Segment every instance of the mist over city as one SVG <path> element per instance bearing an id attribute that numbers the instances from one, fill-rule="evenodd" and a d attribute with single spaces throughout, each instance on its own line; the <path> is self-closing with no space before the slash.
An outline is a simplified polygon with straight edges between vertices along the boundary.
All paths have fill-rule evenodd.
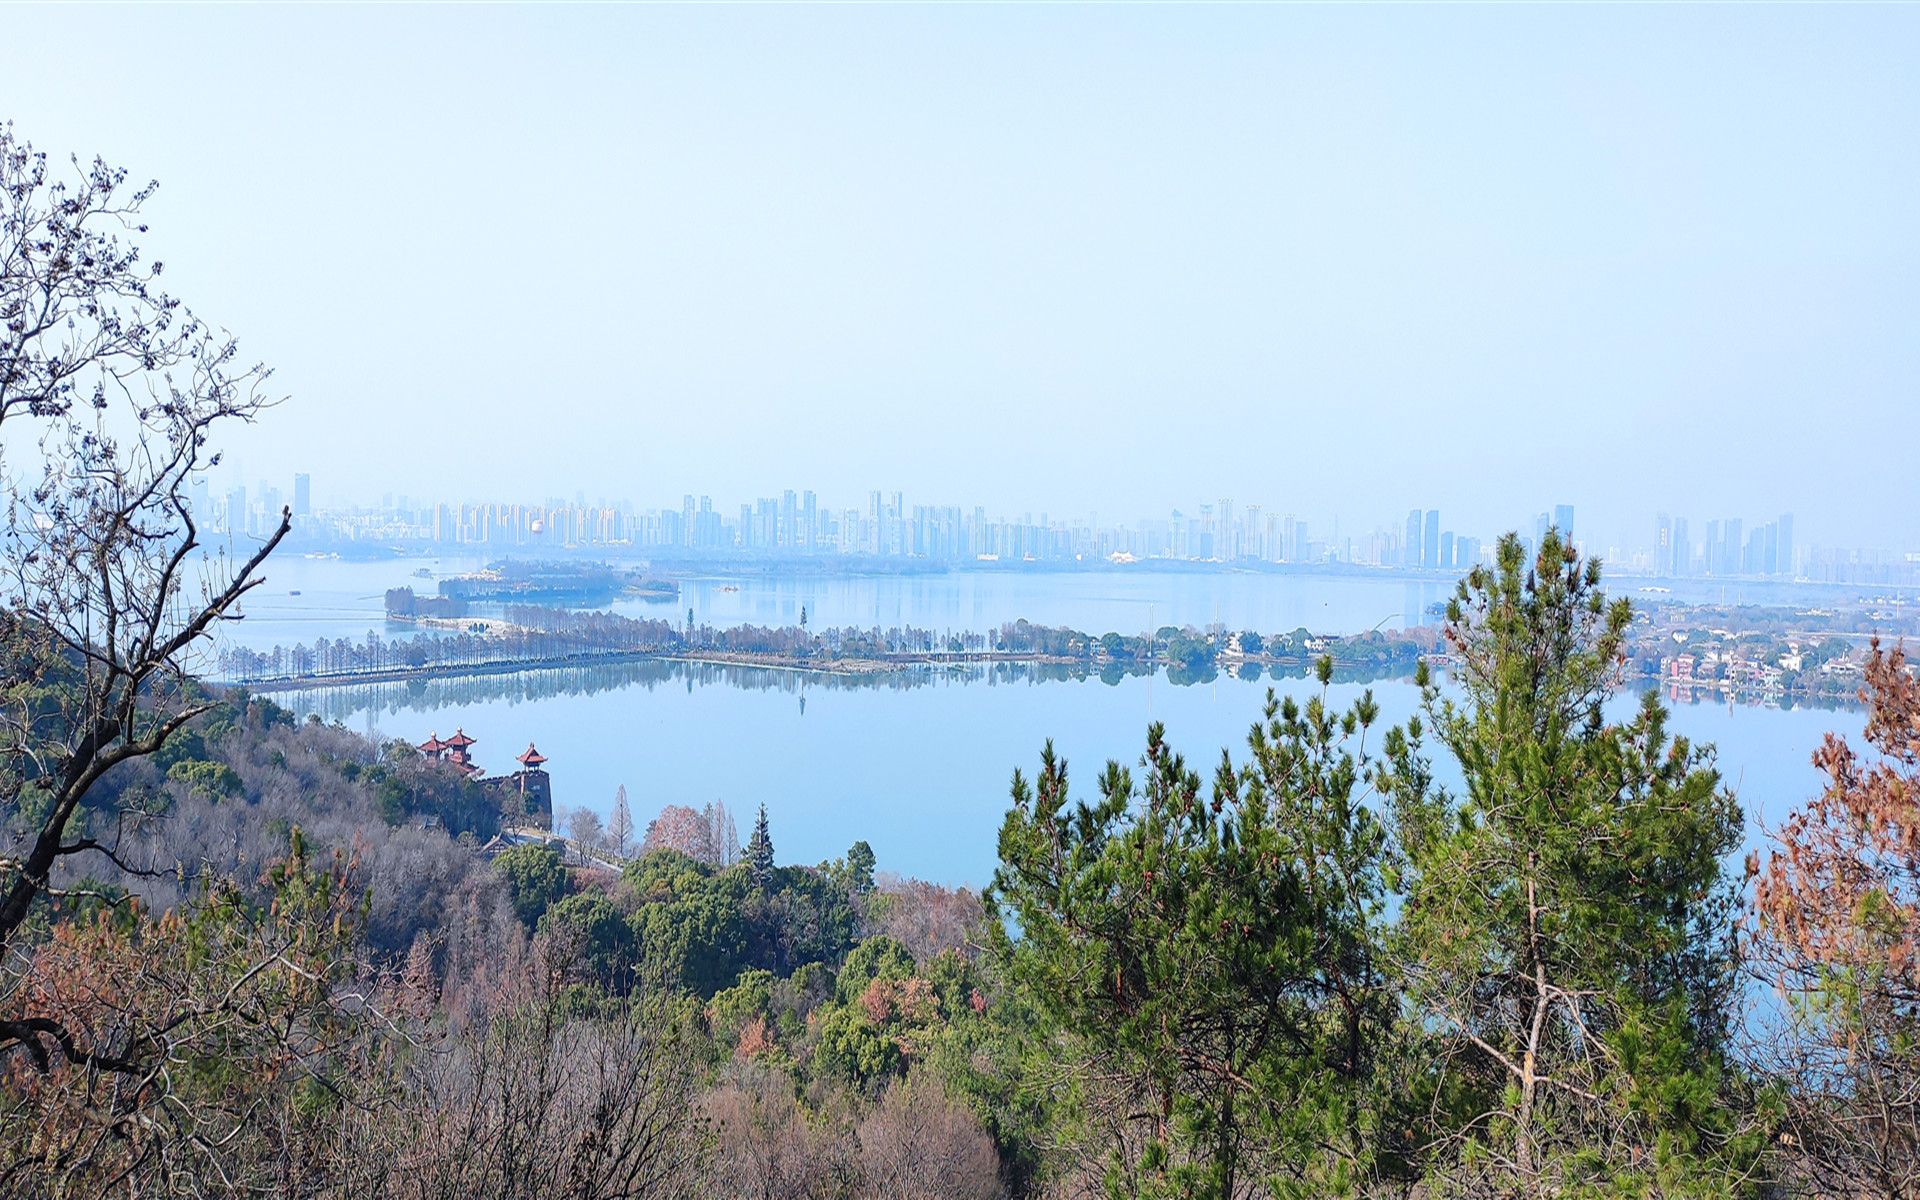
<path id="1" fill-rule="evenodd" d="M 321 504 L 371 503 L 390 490 L 462 500 L 574 497 L 658 506 L 709 493 L 724 510 L 794 486 L 838 510 L 901 489 L 916 502 L 1133 522 L 1227 496 L 1330 528 L 1390 526 L 1412 507 L 1444 509 L 1483 538 L 1571 502 L 1606 545 L 1647 542 L 1658 511 L 1760 520 L 1794 511 L 1809 543 L 1920 550 L 1910 493 L 1898 473 L 1852 470 L 1862 434 L 1907 425 L 1916 360 L 1916 88 L 1901 9 L 1669 6 L 1623 17 L 1583 6 L 1378 13 L 1357 6 L 973 10 L 964 6 L 738 11 L 720 7 L 606 7 L 560 19 L 510 5 L 475 12 L 19 8 L 0 51 L 11 117 L 42 142 L 158 178 L 149 251 L 200 309 L 234 326 L 293 403 L 225 448 L 235 484 L 314 471 Z M 87 85 L 46 45 L 86 45 Z"/>
<path id="2" fill-rule="evenodd" d="M 0 6 L 0 1196 L 80 1200 L 1118 1200 L 1920 1200 L 1920 523 L 1911 418 L 1920 370 L 1920 6 L 1908 4 L 191 4 Z"/>

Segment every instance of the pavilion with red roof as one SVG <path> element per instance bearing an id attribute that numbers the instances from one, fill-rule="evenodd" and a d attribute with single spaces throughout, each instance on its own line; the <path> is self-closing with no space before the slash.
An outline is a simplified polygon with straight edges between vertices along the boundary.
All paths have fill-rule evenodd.
<path id="1" fill-rule="evenodd" d="M 448 739 L 440 739 L 435 731 L 426 742 L 419 744 L 419 749 L 431 759 L 449 764 L 469 775 L 478 775 L 482 770 L 471 762 L 469 749 L 477 740 L 465 735 L 463 729 L 457 729 L 455 735 Z"/>
<path id="2" fill-rule="evenodd" d="M 531 824 L 543 829 L 551 828 L 552 812 L 551 781 L 543 765 L 549 761 L 530 741 L 525 751 L 516 757 L 520 769 L 509 774 L 481 779 L 484 771 L 471 760 L 470 749 L 478 741 L 457 728 L 454 736 L 442 740 L 436 732 L 417 747 L 431 761 L 447 764 L 459 771 L 495 796 L 500 805 L 502 818 L 509 824 Z"/>

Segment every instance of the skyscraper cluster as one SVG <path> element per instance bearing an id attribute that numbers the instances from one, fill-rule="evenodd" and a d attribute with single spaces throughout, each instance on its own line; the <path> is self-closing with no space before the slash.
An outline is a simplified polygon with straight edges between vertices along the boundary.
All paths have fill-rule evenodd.
<path id="1" fill-rule="evenodd" d="M 1766 523 L 1744 531 L 1741 518 L 1730 517 L 1707 522 L 1699 543 L 1693 542 L 1687 518 L 1662 512 L 1656 516 L 1653 571 L 1661 577 L 1797 577 L 1792 514 L 1783 514 Z"/>

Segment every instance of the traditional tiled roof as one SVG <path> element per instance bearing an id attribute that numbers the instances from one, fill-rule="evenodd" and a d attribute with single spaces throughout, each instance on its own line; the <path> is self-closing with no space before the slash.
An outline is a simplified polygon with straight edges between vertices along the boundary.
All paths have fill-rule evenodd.
<path id="1" fill-rule="evenodd" d="M 526 751 L 517 757 L 517 761 L 530 769 L 548 760 L 545 755 L 540 754 L 531 742 Z"/>
<path id="2" fill-rule="evenodd" d="M 462 729 L 457 729 L 455 736 L 445 741 L 444 745 L 449 748 L 464 748 L 475 744 L 476 739 L 467 736 Z"/>
<path id="3" fill-rule="evenodd" d="M 418 748 L 425 754 L 436 754 L 448 747 L 449 743 L 441 741 L 435 731 L 430 737 L 428 741 L 420 744 Z"/>

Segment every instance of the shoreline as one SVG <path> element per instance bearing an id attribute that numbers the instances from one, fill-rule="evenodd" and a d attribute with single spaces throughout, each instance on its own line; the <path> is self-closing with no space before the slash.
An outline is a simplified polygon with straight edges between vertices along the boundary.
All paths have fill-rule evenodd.
<path id="1" fill-rule="evenodd" d="M 1012 664 L 1036 667 L 1083 667 L 1090 674 L 1118 664 L 1131 673 L 1146 673 L 1147 664 L 1009 651 L 946 654 L 919 652 L 884 658 L 852 659 L 809 659 L 796 656 L 745 652 L 636 650 L 599 652 L 469 664 L 343 672 L 253 680 L 205 680 L 209 685 L 261 694 L 277 694 L 355 685 L 373 685 L 518 674 L 526 672 L 656 662 L 743 668 L 846 679 L 872 679 L 925 667 L 962 667 Z M 1858 703 L 1852 692 L 1789 688 L 1773 691 L 1728 687 L 1724 681 L 1679 679 L 1653 674 L 1629 673 L 1622 680 L 1627 687 L 1681 690 L 1747 705 L 1782 699 L 1852 706 Z M 1230 674 L 1241 667 L 1313 669 L 1315 659 L 1283 656 L 1238 656 L 1214 664 L 1217 673 Z M 1370 680 L 1412 680 L 1413 670 L 1399 671 L 1381 668 Z M 1158 660 L 1150 665 L 1155 674 L 1176 664 Z M 1335 671 L 1367 666 L 1335 660 Z"/>

